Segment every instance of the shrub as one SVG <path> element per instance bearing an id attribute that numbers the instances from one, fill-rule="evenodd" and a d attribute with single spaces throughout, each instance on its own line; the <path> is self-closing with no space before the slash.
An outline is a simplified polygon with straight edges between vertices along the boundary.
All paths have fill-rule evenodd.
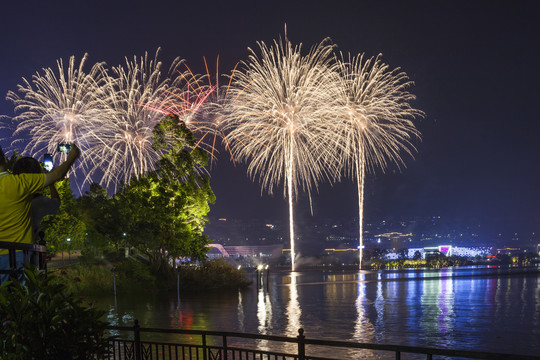
<path id="1" fill-rule="evenodd" d="M 106 323 L 100 320 L 104 313 L 84 304 L 82 300 L 67 291 L 65 286 L 57 280 L 53 274 L 46 275 L 37 271 L 35 267 L 25 267 L 22 281 L 7 282 L 0 286 L 0 337 L 0 349 L 3 359 L 87 359 L 102 358 L 106 351 L 107 343 L 104 334 Z"/>
<path id="2" fill-rule="evenodd" d="M 56 276 L 53 281 L 63 284 L 69 292 L 79 294 L 90 295 L 106 293 L 107 292 L 112 293 L 113 289 L 113 275 L 110 269 L 105 266 L 101 266 L 97 265 L 93 266 L 81 266 L 83 265 L 70 268 L 56 270 L 54 273 Z"/>
<path id="3" fill-rule="evenodd" d="M 122 280 L 126 280 L 138 282 L 154 283 L 156 280 L 156 276 L 151 273 L 150 266 L 139 261 L 131 258 L 125 260 L 116 267 L 116 271 L 119 275 Z"/>
<path id="4" fill-rule="evenodd" d="M 228 263 L 222 259 L 216 259 L 218 260 L 208 261 L 197 267 L 180 267 L 180 281 L 183 285 L 182 288 L 193 290 L 219 289 L 232 288 L 236 289 L 246 287 L 251 283 L 245 276 L 245 272 Z"/>
<path id="5" fill-rule="evenodd" d="M 83 250 L 78 258 L 78 261 L 80 265 L 86 266 L 105 265 L 106 263 L 105 259 L 103 257 L 97 256 L 91 252 Z"/>

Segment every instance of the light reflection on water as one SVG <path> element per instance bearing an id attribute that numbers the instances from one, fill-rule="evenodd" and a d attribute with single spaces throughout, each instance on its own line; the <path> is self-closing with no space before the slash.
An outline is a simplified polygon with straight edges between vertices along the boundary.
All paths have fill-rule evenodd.
<path id="1" fill-rule="evenodd" d="M 101 299 L 101 305 L 108 310 L 108 320 L 115 325 L 130 326 L 136 318 L 143 327 L 236 331 L 296 337 L 300 327 L 304 328 L 306 337 L 312 338 L 374 343 L 448 348 L 534 355 L 540 351 L 540 291 L 538 274 L 497 275 L 500 269 L 459 269 L 330 273 L 318 272 L 271 273 L 261 289 L 251 288 L 243 292 L 182 295 L 179 304 L 175 294 L 155 294 L 142 292 L 136 295 L 118 296 L 116 310 L 113 297 Z M 151 334 L 151 340 L 179 341 L 180 336 Z M 276 349 L 274 344 L 261 340 L 257 345 L 261 350 Z M 279 350 L 294 352 L 295 344 L 287 344 Z M 364 353 L 358 357 L 375 358 L 372 354 Z"/>

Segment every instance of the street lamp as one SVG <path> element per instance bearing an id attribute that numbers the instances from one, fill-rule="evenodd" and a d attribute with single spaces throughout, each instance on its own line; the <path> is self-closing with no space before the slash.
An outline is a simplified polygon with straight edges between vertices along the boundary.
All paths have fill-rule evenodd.
<path id="1" fill-rule="evenodd" d="M 68 244 L 68 263 L 70 263 L 70 254 L 71 246 L 70 248 L 71 238 L 67 238 L 66 240 Z"/>

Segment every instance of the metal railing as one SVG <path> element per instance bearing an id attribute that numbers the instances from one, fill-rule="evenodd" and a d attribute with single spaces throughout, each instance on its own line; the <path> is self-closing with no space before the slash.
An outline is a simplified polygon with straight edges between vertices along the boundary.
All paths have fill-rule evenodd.
<path id="1" fill-rule="evenodd" d="M 16 277 L 22 272 L 22 268 L 16 265 L 17 252 L 20 251 L 23 255 L 22 264 L 33 264 L 40 270 L 46 270 L 46 263 L 45 259 L 46 253 L 46 246 L 44 245 L 10 242 L 4 242 L 0 241 L 0 250 L 8 250 L 9 262 L 9 268 L 0 268 L 0 274 L 8 274 L 12 277 Z"/>
<path id="2" fill-rule="evenodd" d="M 178 359 L 203 360 L 310 360 L 335 359 L 348 359 L 359 358 L 361 351 L 377 354 L 378 358 L 382 355 L 400 360 L 402 354 L 410 354 L 423 355 L 426 359 L 431 360 L 436 357 L 475 359 L 501 359 L 540 360 L 540 356 L 532 356 L 470 351 L 441 349 L 395 345 L 390 345 L 311 339 L 305 338 L 303 329 L 299 329 L 298 337 L 289 337 L 233 332 L 174 329 L 141 328 L 136 319 L 133 327 L 110 326 L 106 328 L 112 331 L 123 331 L 128 333 L 130 340 L 122 339 L 117 335 L 109 338 L 110 345 L 107 359 L 117 360 L 166 360 Z M 141 333 L 179 334 L 185 337 L 178 342 L 141 341 Z M 275 342 L 275 349 L 289 345 L 289 351 L 274 351 L 257 349 L 256 343 L 262 341 Z M 340 351 L 346 351 L 347 355 L 339 355 Z M 330 357 L 320 355 L 324 354 L 335 354 Z M 269 344 L 265 343 L 264 348 L 270 348 Z M 252 340 L 256 341 L 252 345 L 248 344 Z M 359 353 L 353 355 L 354 350 Z"/>

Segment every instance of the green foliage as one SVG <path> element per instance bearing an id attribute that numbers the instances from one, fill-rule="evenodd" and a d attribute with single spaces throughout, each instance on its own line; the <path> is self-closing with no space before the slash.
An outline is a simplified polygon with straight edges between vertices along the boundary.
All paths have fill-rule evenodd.
<path id="1" fill-rule="evenodd" d="M 209 210 L 209 203 L 214 203 L 215 197 L 209 185 L 209 178 L 200 171 L 200 167 L 206 165 L 208 159 L 204 151 L 195 147 L 195 142 L 192 134 L 178 118 L 167 116 L 154 128 L 154 148 L 163 152 L 156 171 L 132 180 L 115 196 L 115 203 L 126 233 L 125 238 L 128 244 L 147 256 L 152 266 L 152 273 L 166 275 L 171 269 L 168 262 L 170 258 L 189 257 L 193 260 L 201 260 L 205 258 L 209 240 L 203 233 Z"/>
<path id="2" fill-rule="evenodd" d="M 156 280 L 156 276 L 152 274 L 148 265 L 144 264 L 139 261 L 132 259 L 127 259 L 117 266 L 115 271 L 119 274 L 119 282 L 125 281 L 130 282 L 142 282 L 147 283 L 154 284 Z"/>
<path id="3" fill-rule="evenodd" d="M 106 264 L 106 260 L 102 257 L 98 256 L 96 256 L 94 252 L 87 248 L 86 248 L 81 251 L 81 255 L 78 258 L 78 262 L 81 266 L 85 266 L 87 267 L 91 266 L 104 265 Z"/>
<path id="4" fill-rule="evenodd" d="M 180 179 L 192 174 L 194 168 L 207 166 L 208 156 L 206 152 L 200 148 L 196 147 L 195 139 L 192 133 L 182 121 L 176 116 L 169 115 L 163 118 L 153 131 L 154 149 L 165 154 L 160 158 L 158 166 L 161 175 L 170 179 Z"/>
<path id="5" fill-rule="evenodd" d="M 7 160 L 6 168 L 10 171 L 12 171 L 14 165 L 17 160 L 22 157 L 16 152 L 18 151 L 14 151 L 11 157 L 8 159 Z M 7 159 L 7 154 L 6 157 Z"/>
<path id="6" fill-rule="evenodd" d="M 22 282 L 5 282 L 0 288 L 0 321 L 2 325 L 0 329 L 0 351 L 2 359 L 91 359 L 103 357 L 107 344 L 104 334 L 104 328 L 106 323 L 100 320 L 104 313 L 84 304 L 81 299 L 70 294 L 62 284 L 56 281 L 53 275 L 46 276 L 32 267 L 26 267 Z"/>
<path id="7" fill-rule="evenodd" d="M 86 245 L 100 253 L 110 250 L 115 247 L 123 246 L 125 241 L 123 234 L 125 232 L 123 228 L 123 220 L 117 208 L 117 203 L 113 197 L 108 197 L 105 189 L 98 184 L 92 183 L 88 191 L 78 199 L 78 205 L 81 219 L 86 227 Z"/>
<path id="8" fill-rule="evenodd" d="M 70 268 L 55 270 L 56 282 L 62 283 L 68 291 L 79 295 L 90 296 L 96 298 L 104 294 L 113 294 L 114 290 L 114 274 L 116 278 L 117 291 L 121 292 L 126 291 L 139 290 L 143 286 L 147 289 L 157 288 L 156 283 L 156 278 L 150 271 L 150 267 L 130 258 L 113 268 L 104 265 L 82 266 L 76 266 Z"/>
<path id="9" fill-rule="evenodd" d="M 369 267 L 372 269 L 380 269 L 387 268 L 392 269 L 415 268 L 423 267 L 434 268 L 442 268 L 452 266 L 463 266 L 468 265 L 472 262 L 467 257 L 455 256 L 456 255 L 447 257 L 443 254 L 432 255 L 425 259 L 421 259 L 420 252 L 416 253 L 412 260 L 408 259 L 387 260 L 382 258 L 372 258 L 369 263 Z"/>
<path id="10" fill-rule="evenodd" d="M 198 290 L 205 291 L 209 289 L 235 289 L 247 287 L 250 283 L 246 276 L 245 272 L 236 268 L 222 259 L 218 259 L 205 262 L 200 266 L 188 266 L 180 268 L 180 281 L 182 289 L 189 289 L 189 291 L 194 291 Z"/>
<path id="11" fill-rule="evenodd" d="M 208 163 L 208 156 L 204 151 L 196 147 L 193 135 L 177 117 L 167 116 L 154 129 L 154 148 L 162 154 L 157 166 L 157 170 L 132 179 L 113 197 L 108 197 L 105 189 L 97 184 L 92 184 L 89 190 L 78 201 L 79 213 L 86 230 L 86 245 L 92 254 L 106 254 L 125 246 L 133 247 L 148 258 L 151 265 L 151 272 L 160 278 L 170 276 L 171 268 L 169 258 L 188 257 L 194 260 L 205 260 L 209 240 L 203 233 L 209 210 L 209 203 L 215 202 L 215 196 L 211 190 L 208 177 L 200 170 Z"/>
<path id="12" fill-rule="evenodd" d="M 113 197 L 108 196 L 106 190 L 97 184 L 91 184 L 90 189 L 75 202 L 67 181 L 57 188 L 63 201 L 58 215 L 43 222 L 43 226 L 46 230 L 48 242 L 54 250 L 65 250 L 67 245 L 66 238 L 71 238 L 72 249 L 84 247 L 83 263 L 94 264 L 95 255 L 120 254 L 119 249 L 126 246 L 133 247 L 148 258 L 151 266 L 149 274 L 129 262 L 125 263 L 125 275 L 150 281 L 151 274 L 159 279 L 172 277 L 170 258 L 187 257 L 193 260 L 202 260 L 206 259 L 207 245 L 210 241 L 202 232 L 208 220 L 209 204 L 215 202 L 215 197 L 210 187 L 209 178 L 202 169 L 208 163 L 208 156 L 202 149 L 197 148 L 193 135 L 177 117 L 167 116 L 154 129 L 154 148 L 162 154 L 157 165 L 157 170 L 132 179 Z M 121 259 L 106 257 L 109 262 L 117 262 Z M 77 274 L 80 279 L 84 274 Z"/>
<path id="13" fill-rule="evenodd" d="M 425 259 L 418 258 L 414 258 L 411 260 L 406 260 L 403 262 L 403 266 L 406 268 L 412 268 L 425 267 L 427 263 Z"/>
<path id="14" fill-rule="evenodd" d="M 95 265 L 97 266 L 79 266 L 57 270 L 53 273 L 56 275 L 53 282 L 63 284 L 67 291 L 80 295 L 96 295 L 113 292 L 113 276 L 111 270 L 105 266 Z"/>
<path id="15" fill-rule="evenodd" d="M 41 223 L 41 227 L 45 234 L 45 238 L 48 248 L 51 252 L 64 251 L 71 247 L 71 249 L 80 249 L 84 244 L 85 230 L 86 228 L 84 224 L 79 218 L 79 213 L 75 198 L 70 187 L 69 179 L 66 179 L 55 183 L 55 185 L 61 200 L 60 208 L 58 214 L 46 216 Z M 68 237 L 70 240 L 69 244 L 67 241 Z"/>
<path id="16" fill-rule="evenodd" d="M 209 242 L 206 236 L 202 234 L 203 228 L 202 223 L 206 220 L 206 215 L 209 210 L 206 190 L 187 183 L 169 184 L 163 183 L 160 178 L 153 176 L 148 176 L 133 180 L 117 195 L 120 211 L 127 222 L 126 227 L 127 232 L 126 239 L 130 245 L 136 248 L 150 259 L 155 271 L 159 272 L 160 268 L 167 267 L 168 257 L 190 257 L 194 259 L 203 259 L 207 250 L 206 246 Z"/>
<path id="17" fill-rule="evenodd" d="M 201 266 L 184 266 L 180 268 L 181 291 L 206 291 L 210 289 L 238 289 L 247 287 L 250 283 L 244 271 L 240 270 L 221 259 L 203 263 Z M 59 269 L 54 272 L 54 284 L 61 284 L 67 290 L 78 295 L 88 296 L 97 299 L 104 294 L 113 294 L 114 290 L 112 268 L 102 265 L 78 266 L 65 269 Z M 149 265 L 133 259 L 126 259 L 113 267 L 116 278 L 117 293 L 128 293 L 145 289 L 145 291 L 156 291 L 176 289 L 177 283 L 177 272 L 170 272 L 165 276 L 158 276 L 152 272 Z"/>

